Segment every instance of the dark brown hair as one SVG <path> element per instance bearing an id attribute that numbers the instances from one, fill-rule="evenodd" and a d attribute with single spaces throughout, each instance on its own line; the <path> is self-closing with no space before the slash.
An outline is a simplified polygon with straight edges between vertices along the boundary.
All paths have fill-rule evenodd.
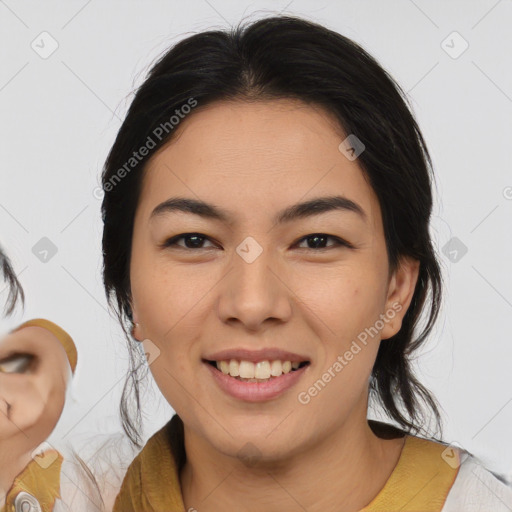
<path id="1" fill-rule="evenodd" d="M 321 25 L 294 16 L 273 16 L 227 30 L 206 31 L 186 38 L 165 52 L 151 68 L 144 82 L 138 89 L 107 158 L 102 176 L 102 183 L 105 193 L 102 205 L 104 266 L 103 275 L 106 294 L 126 333 L 130 352 L 131 369 L 123 391 L 121 413 L 125 430 L 134 442 L 139 443 L 141 422 L 139 387 L 141 363 L 140 350 L 131 338 L 131 300 L 129 270 L 133 226 L 145 165 L 152 154 L 172 139 L 173 130 L 155 132 L 192 99 L 201 107 L 220 100 L 266 100 L 288 98 L 319 106 L 336 117 L 345 133 L 354 134 L 365 144 L 365 151 L 358 156 L 358 163 L 377 196 L 381 207 L 390 272 L 397 270 L 401 256 L 410 256 L 420 261 L 419 275 L 414 295 L 399 332 L 381 344 L 371 375 L 370 395 L 380 403 L 390 418 L 412 433 L 425 430 L 425 420 L 434 417 L 437 427 L 441 430 L 441 417 L 434 397 L 415 377 L 411 367 L 411 355 L 422 345 L 437 319 L 441 301 L 442 278 L 439 264 L 429 233 L 429 225 L 432 208 L 432 163 L 421 133 L 413 116 L 405 93 L 389 74 L 360 46 L 348 38 Z M 156 143 L 146 156 L 128 168 L 126 164 L 151 137 Z M 422 312 L 429 305 L 425 325 L 417 332 Z M 135 401 L 128 400 L 133 391 Z"/>

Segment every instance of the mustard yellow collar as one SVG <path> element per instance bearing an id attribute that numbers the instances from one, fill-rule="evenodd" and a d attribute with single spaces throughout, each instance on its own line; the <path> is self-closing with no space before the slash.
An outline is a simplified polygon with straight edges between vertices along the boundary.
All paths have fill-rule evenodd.
<path id="1" fill-rule="evenodd" d="M 53 449 L 49 449 L 44 452 L 44 457 L 37 460 L 33 459 L 14 480 L 14 481 L 6 496 L 5 502 L 5 506 L 0 509 L 1 512 L 10 512 L 15 510 L 15 502 L 16 498 L 20 492 L 25 492 L 35 497 L 39 502 L 42 512 L 49 512 L 53 511 L 55 500 L 60 497 L 60 474 L 63 457 L 59 452 Z M 49 465 L 47 465 L 49 461 L 54 461 Z"/>
<path id="2" fill-rule="evenodd" d="M 457 464 L 450 464 L 442 457 L 447 447 L 438 442 L 407 435 L 400 457 L 395 468 L 381 491 L 361 512 L 418 512 L 440 512 L 458 472 Z M 131 510 L 154 512 L 165 510 L 171 512 L 181 512 L 185 511 L 179 478 L 179 467 L 183 462 L 183 425 L 179 416 L 175 415 L 168 423 L 151 437 L 129 467 L 114 505 L 113 512 L 125 512 Z M 455 448 L 451 454 L 458 460 L 459 452 Z"/>
<path id="3" fill-rule="evenodd" d="M 403 512 L 415 511 L 430 512 L 440 512 L 457 475 L 460 460 L 458 449 L 454 449 L 449 453 L 444 453 L 447 447 L 441 443 L 416 437 L 408 434 L 401 455 L 394 470 L 377 496 L 364 508 L 359 512 L 395 512 L 399 510 Z M 449 460 L 449 456 L 454 460 Z"/>

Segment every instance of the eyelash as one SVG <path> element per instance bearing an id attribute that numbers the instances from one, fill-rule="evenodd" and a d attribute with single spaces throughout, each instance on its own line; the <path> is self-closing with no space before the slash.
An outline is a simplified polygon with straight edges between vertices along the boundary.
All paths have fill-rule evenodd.
<path id="1" fill-rule="evenodd" d="M 294 245 L 310 238 L 317 237 L 329 238 L 335 240 L 335 245 L 331 246 L 314 249 L 315 248 L 300 248 L 306 250 L 318 252 L 340 247 L 354 248 L 353 245 L 338 237 L 332 235 L 328 235 L 324 233 L 312 233 L 299 239 Z M 192 237 L 197 237 L 211 241 L 207 236 L 200 233 L 183 233 L 166 240 L 161 247 L 168 248 L 174 247 L 188 251 L 200 250 L 205 248 L 190 248 L 177 245 L 177 241 L 181 239 L 186 239 Z"/>

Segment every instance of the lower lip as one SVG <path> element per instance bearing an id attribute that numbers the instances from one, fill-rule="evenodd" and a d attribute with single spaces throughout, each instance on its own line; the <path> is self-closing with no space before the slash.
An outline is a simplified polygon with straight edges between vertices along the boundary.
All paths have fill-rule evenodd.
<path id="1" fill-rule="evenodd" d="M 251 402 L 259 402 L 269 400 L 279 396 L 296 384 L 298 380 L 302 377 L 306 369 L 310 366 L 309 364 L 296 370 L 271 379 L 263 382 L 244 382 L 223 373 L 208 363 L 204 363 L 209 369 L 213 377 L 221 389 L 229 395 L 235 398 Z"/>

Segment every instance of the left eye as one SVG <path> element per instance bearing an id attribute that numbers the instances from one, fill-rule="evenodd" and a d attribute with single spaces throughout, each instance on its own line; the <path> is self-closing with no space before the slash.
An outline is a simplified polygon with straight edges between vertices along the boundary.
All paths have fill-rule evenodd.
<path id="1" fill-rule="evenodd" d="M 15 354 L 4 359 L 0 361 L 0 372 L 7 373 L 25 373 L 32 363 L 34 359 L 34 356 L 30 354 Z"/>
<path id="2" fill-rule="evenodd" d="M 313 249 L 311 250 L 320 249 L 328 249 L 332 247 L 343 246 L 351 247 L 350 244 L 339 238 L 334 236 L 321 233 L 311 234 L 306 236 L 299 240 L 299 242 L 313 240 L 314 247 L 306 247 L 306 249 Z M 329 246 L 325 247 L 317 247 L 324 244 L 327 239 L 331 239 L 335 241 L 334 245 Z"/>
<path id="3" fill-rule="evenodd" d="M 182 233 L 184 234 L 177 235 L 164 242 L 163 247 L 178 247 L 184 249 L 202 249 L 205 247 L 201 247 L 205 240 L 209 242 L 209 238 L 205 235 L 198 233 Z M 334 247 L 340 246 L 353 247 L 349 243 L 337 237 L 321 233 L 314 233 L 301 238 L 297 243 L 312 240 L 313 247 L 301 247 L 309 250 L 328 249 Z M 334 244 L 327 247 L 323 246 L 328 239 L 334 240 Z M 182 239 L 185 240 L 185 246 L 177 243 Z"/>

